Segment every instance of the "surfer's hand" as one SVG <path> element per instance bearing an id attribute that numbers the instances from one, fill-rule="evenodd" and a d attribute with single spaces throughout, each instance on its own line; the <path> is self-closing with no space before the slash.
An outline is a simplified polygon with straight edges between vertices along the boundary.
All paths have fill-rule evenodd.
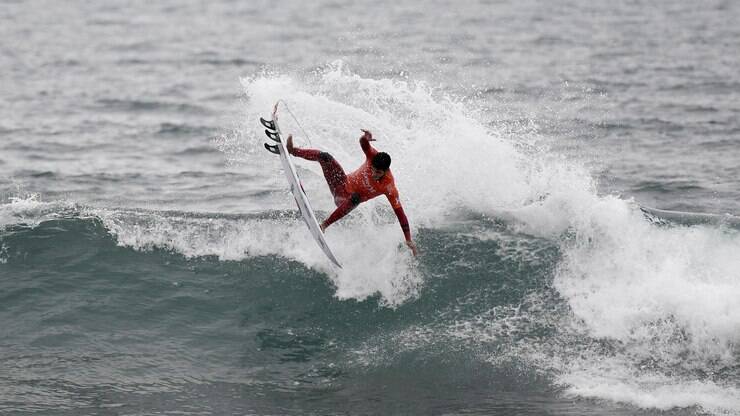
<path id="1" fill-rule="evenodd" d="M 418 255 L 418 250 L 415 243 L 412 241 L 406 241 L 406 245 L 411 249 L 413 255 L 416 256 Z"/>
<path id="2" fill-rule="evenodd" d="M 372 133 L 370 131 L 363 129 L 360 130 L 365 134 L 363 136 L 366 140 L 371 141 L 375 141 L 377 140 L 372 137 Z"/>
<path id="3" fill-rule="evenodd" d="M 324 221 L 320 224 L 320 228 L 323 233 L 327 227 Z"/>

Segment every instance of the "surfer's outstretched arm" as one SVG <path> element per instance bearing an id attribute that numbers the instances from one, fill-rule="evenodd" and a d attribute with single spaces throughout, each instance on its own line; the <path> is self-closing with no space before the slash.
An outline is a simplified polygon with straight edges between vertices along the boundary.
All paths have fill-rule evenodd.
<path id="1" fill-rule="evenodd" d="M 418 255 L 417 254 L 417 249 L 415 244 L 411 238 L 410 228 L 409 223 L 402 206 L 399 206 L 393 209 L 397 217 L 402 230 L 404 234 L 406 244 L 411 250 L 414 256 Z"/>

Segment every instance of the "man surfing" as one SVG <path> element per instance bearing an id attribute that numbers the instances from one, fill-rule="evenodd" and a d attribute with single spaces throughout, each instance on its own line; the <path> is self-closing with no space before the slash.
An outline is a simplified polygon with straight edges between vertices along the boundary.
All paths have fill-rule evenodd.
<path id="1" fill-rule="evenodd" d="M 360 145 L 366 156 L 365 162 L 355 171 L 347 175 L 339 163 L 328 153 L 313 149 L 303 149 L 295 147 L 292 140 L 292 135 L 288 135 L 286 146 L 289 154 L 311 161 L 318 161 L 333 197 L 337 208 L 320 226 L 322 231 L 346 215 L 361 203 L 383 194 L 387 197 L 397 217 L 405 237 L 406 244 L 416 257 L 417 248 L 411 237 L 409 223 L 402 207 L 392 174 L 390 170 L 391 158 L 387 153 L 378 151 L 369 144 L 374 140 L 370 131 L 362 130 L 363 134 L 360 138 Z"/>

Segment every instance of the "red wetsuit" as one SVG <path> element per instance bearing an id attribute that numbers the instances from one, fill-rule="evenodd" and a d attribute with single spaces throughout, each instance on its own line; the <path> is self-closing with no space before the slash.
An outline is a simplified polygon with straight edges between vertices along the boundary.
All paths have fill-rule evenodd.
<path id="1" fill-rule="evenodd" d="M 338 208 L 324 221 L 324 226 L 327 227 L 343 217 L 361 203 L 381 195 L 386 195 L 398 219 L 407 242 L 411 241 L 410 227 L 406 216 L 403 210 L 391 171 L 387 170 L 382 178 L 377 181 L 372 177 L 371 161 L 378 151 L 371 146 L 367 139 L 364 135 L 360 140 L 361 147 L 366 156 L 365 162 L 355 171 L 347 175 L 337 161 L 328 153 L 312 149 L 305 149 L 293 148 L 292 154 L 305 159 L 319 162 L 322 168 L 326 180 Z"/>

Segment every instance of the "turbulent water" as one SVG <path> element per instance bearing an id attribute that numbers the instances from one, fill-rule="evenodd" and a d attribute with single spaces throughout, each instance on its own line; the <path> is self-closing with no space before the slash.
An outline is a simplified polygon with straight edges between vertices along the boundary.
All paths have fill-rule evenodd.
<path id="1" fill-rule="evenodd" d="M 4 2 L 0 14 L 0 414 L 125 415 L 162 414 L 301 414 L 740 415 L 740 71 L 740 5 L 736 2 L 513 2 L 313 2 L 193 2 Z M 280 127 L 297 135 L 296 144 L 329 150 L 348 171 L 361 163 L 360 127 L 374 131 L 377 147 L 393 155 L 393 172 L 421 254 L 414 259 L 386 199 L 370 201 L 327 230 L 327 239 L 344 267 L 335 269 L 313 241 L 296 210 L 277 158 L 264 151 L 260 118 L 282 97 L 299 123 L 287 116 Z M 318 165 L 296 161 L 305 188 L 322 219 L 334 208 Z"/>

